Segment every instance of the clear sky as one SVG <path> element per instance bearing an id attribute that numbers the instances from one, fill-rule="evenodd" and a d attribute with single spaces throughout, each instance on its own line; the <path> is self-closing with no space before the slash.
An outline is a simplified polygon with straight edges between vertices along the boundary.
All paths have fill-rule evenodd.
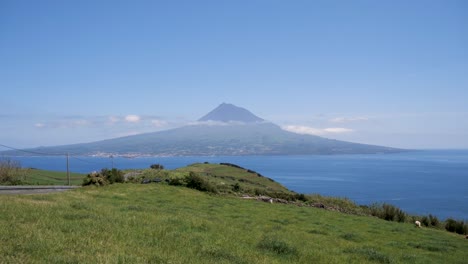
<path id="1" fill-rule="evenodd" d="M 194 121 L 225 101 L 246 108 L 257 115 L 292 131 L 357 142 L 407 148 L 468 148 L 468 0 L 340 1 L 219 0 L 207 1 L 136 1 L 0 0 L 0 143 L 21 148 L 86 142 L 145 132 L 157 131 L 184 125 Z"/>

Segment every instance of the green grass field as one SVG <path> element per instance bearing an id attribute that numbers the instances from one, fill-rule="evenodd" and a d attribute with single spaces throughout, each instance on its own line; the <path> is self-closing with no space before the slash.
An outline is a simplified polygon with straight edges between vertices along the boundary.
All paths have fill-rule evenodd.
<path id="1" fill-rule="evenodd" d="M 24 174 L 23 184 L 40 185 L 68 185 L 68 181 L 66 172 L 56 171 L 51 171 L 32 169 L 23 169 L 23 176 Z M 81 185 L 83 179 L 86 175 L 85 174 L 75 173 L 70 172 L 70 179 L 71 185 Z"/>
<path id="2" fill-rule="evenodd" d="M 186 188 L 153 183 L 145 185 L 139 184 L 116 184 L 101 188 L 87 187 L 61 193 L 42 195 L 0 195 L 0 263 L 466 263 L 468 256 L 468 240 L 459 235 L 429 228 L 416 228 L 411 224 L 384 221 L 376 218 L 351 215 L 315 208 L 278 204 L 272 204 L 232 197 L 213 195 Z"/>

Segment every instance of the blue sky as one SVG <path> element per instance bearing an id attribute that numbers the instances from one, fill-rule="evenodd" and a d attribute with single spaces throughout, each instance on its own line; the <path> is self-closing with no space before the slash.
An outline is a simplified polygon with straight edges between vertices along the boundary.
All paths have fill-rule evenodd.
<path id="1" fill-rule="evenodd" d="M 421 1 L 254 1 L 37 1 L 1 0 L 0 5 L 0 143 L 21 148 L 92 141 L 139 133 L 157 131 L 189 124 L 224 102 L 244 107 L 261 117 L 292 131 L 357 142 L 407 148 L 468 148 L 468 2 L 463 0 Z"/>

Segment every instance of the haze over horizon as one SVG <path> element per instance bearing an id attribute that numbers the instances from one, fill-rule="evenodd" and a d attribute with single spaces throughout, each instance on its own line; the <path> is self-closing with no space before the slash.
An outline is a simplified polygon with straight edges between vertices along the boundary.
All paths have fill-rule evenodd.
<path id="1" fill-rule="evenodd" d="M 312 134 L 334 139 L 401 148 L 468 148 L 468 2 L 463 0 L 435 1 L 355 1 L 298 1 L 293 3 L 278 1 L 173 1 L 164 3 L 157 1 L 118 2 L 112 1 L 4 1 L 0 2 L 0 91 L 0 144 L 23 148 L 88 142 L 141 133 L 158 131 L 191 124 L 224 102 L 245 108 L 261 118 L 279 125 L 289 131 Z"/>

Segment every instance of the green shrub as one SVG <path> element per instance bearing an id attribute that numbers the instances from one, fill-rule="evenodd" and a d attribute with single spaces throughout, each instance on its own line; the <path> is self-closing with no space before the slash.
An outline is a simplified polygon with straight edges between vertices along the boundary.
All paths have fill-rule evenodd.
<path id="1" fill-rule="evenodd" d="M 101 170 L 101 176 L 102 174 L 104 178 L 105 177 L 110 184 L 115 183 L 121 183 L 125 181 L 124 176 L 122 171 L 114 168 L 110 170 L 106 168 L 105 168 Z"/>
<path id="2" fill-rule="evenodd" d="M 389 221 L 403 222 L 405 221 L 407 216 L 405 212 L 399 208 L 395 206 L 389 204 L 383 203 L 385 204 L 379 204 L 375 203 L 370 206 L 367 209 L 371 215 Z"/>
<path id="3" fill-rule="evenodd" d="M 175 178 L 170 178 L 168 184 L 170 185 L 177 186 L 181 186 L 186 185 L 186 184 L 183 178 L 173 177 Z"/>
<path id="4" fill-rule="evenodd" d="M 160 164 L 154 164 L 150 165 L 150 167 L 151 169 L 162 170 L 164 169 L 164 166 Z"/>
<path id="5" fill-rule="evenodd" d="M 105 176 L 100 173 L 96 172 L 91 172 L 93 173 L 88 174 L 83 180 L 82 186 L 87 186 L 91 185 L 98 186 L 104 186 L 109 184 L 109 183 Z"/>
<path id="6" fill-rule="evenodd" d="M 437 217 L 432 215 L 432 214 L 427 215 L 429 216 L 425 216 L 421 217 L 419 221 L 420 221 L 423 226 L 430 227 L 438 227 L 440 226 L 440 222 L 438 218 Z"/>
<path id="7" fill-rule="evenodd" d="M 440 222 L 438 218 L 437 217 L 430 214 L 429 215 L 429 219 L 430 225 L 436 227 L 440 226 Z"/>
<path id="8" fill-rule="evenodd" d="M 289 201 L 293 200 L 293 198 L 291 194 L 282 192 L 266 192 L 265 195 L 269 196 L 269 197 L 281 199 Z"/>
<path id="9" fill-rule="evenodd" d="M 217 189 L 206 179 L 199 175 L 194 172 L 189 172 L 189 175 L 185 178 L 186 184 L 187 187 L 201 191 L 208 192 L 217 193 Z"/>
<path id="10" fill-rule="evenodd" d="M 102 168 L 101 172 L 93 172 L 87 175 L 83 180 L 82 186 L 94 185 L 97 186 L 104 186 L 110 184 L 116 183 L 116 182 L 120 183 L 125 181 L 124 176 L 122 171 L 114 168 L 110 170 L 106 168 Z"/>
<path id="11" fill-rule="evenodd" d="M 308 200 L 306 196 L 304 194 L 300 193 L 301 194 L 295 194 L 294 196 L 295 200 L 304 201 L 302 202 L 307 202 Z"/>
<path id="12" fill-rule="evenodd" d="M 24 180 L 24 171 L 22 171 L 20 163 L 17 161 L 12 160 L 7 158 L 3 158 L 1 159 L 0 160 L 0 184 L 7 185 L 16 185 L 21 184 Z"/>
<path id="13" fill-rule="evenodd" d="M 462 220 L 459 221 L 449 218 L 445 221 L 445 228 L 447 231 L 456 233 L 461 234 L 467 234 L 468 232 L 468 224 L 467 224 Z"/>
<path id="14" fill-rule="evenodd" d="M 242 189 L 241 188 L 239 184 L 240 183 L 237 183 L 232 186 L 232 191 L 237 192 L 238 192 Z"/>
<path id="15" fill-rule="evenodd" d="M 371 204 L 371 205 L 367 207 L 367 209 L 370 215 L 381 218 L 381 208 L 379 204 L 375 203 Z M 364 206 L 363 208 L 365 208 Z"/>
<path id="16" fill-rule="evenodd" d="M 428 217 L 427 216 L 423 216 L 420 221 L 422 225 L 427 227 L 428 226 L 430 225 L 430 221 Z"/>
<path id="17" fill-rule="evenodd" d="M 265 190 L 259 189 L 260 188 L 255 188 L 254 190 L 254 194 L 257 196 L 264 195 L 266 194 Z"/>

